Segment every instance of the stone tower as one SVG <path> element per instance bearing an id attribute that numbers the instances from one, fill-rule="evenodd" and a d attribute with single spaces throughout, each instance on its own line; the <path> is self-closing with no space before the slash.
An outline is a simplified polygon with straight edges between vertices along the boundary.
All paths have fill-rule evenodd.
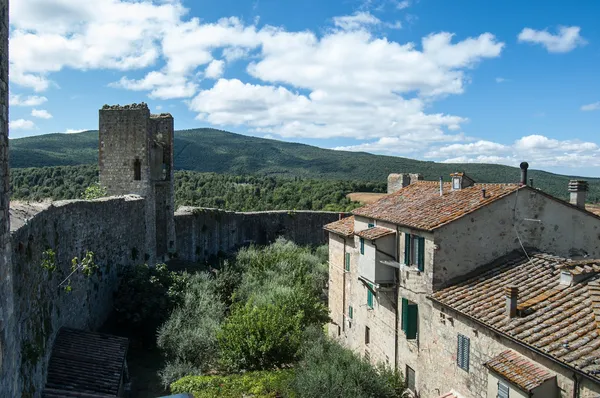
<path id="1" fill-rule="evenodd" d="M 174 205 L 174 171 L 173 162 L 174 120 L 170 114 L 152 115 L 145 103 L 120 106 L 104 106 L 99 112 L 99 160 L 100 184 L 106 188 L 109 195 L 137 194 L 146 198 L 146 246 L 145 260 L 150 264 L 166 260 L 169 254 L 175 251 Z"/>
<path id="2" fill-rule="evenodd" d="M 8 65 L 8 0 L 0 0 L 0 49 L 1 53 L 0 60 L 0 396 L 19 396 L 17 383 L 19 364 L 19 350 L 15 348 L 16 328 L 13 306 L 13 290 L 10 233 L 9 206 L 10 188 L 8 160 L 9 155 L 8 150 Z"/>

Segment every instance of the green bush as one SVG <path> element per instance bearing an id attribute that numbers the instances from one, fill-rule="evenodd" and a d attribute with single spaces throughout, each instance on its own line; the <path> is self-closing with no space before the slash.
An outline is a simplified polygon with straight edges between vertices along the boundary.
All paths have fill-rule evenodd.
<path id="1" fill-rule="evenodd" d="M 338 343 L 323 336 L 321 331 L 310 330 L 309 337 L 305 337 L 307 342 L 304 346 L 301 360 L 295 370 L 295 376 L 292 386 L 298 397 L 303 398 L 338 397 L 369 398 L 373 397 L 388 398 L 401 397 L 403 381 L 399 374 L 382 366 L 375 368 L 366 360 L 350 350 L 343 347 Z"/>
<path id="2" fill-rule="evenodd" d="M 293 395 L 289 388 L 290 383 L 293 377 L 293 370 L 279 370 L 277 371 L 266 371 L 248 372 L 244 374 L 237 374 L 225 376 L 187 376 L 171 384 L 171 391 L 173 394 L 184 393 L 192 393 L 195 398 L 212 398 L 216 397 L 227 398 L 253 397 L 258 398 L 292 397 Z"/>
<path id="3" fill-rule="evenodd" d="M 166 389 L 174 382 L 186 376 L 200 376 L 202 373 L 201 369 L 188 362 L 178 361 L 172 362 L 170 361 L 166 363 L 165 367 L 158 372 L 162 385 Z"/>
<path id="4" fill-rule="evenodd" d="M 103 197 L 107 195 L 107 191 L 105 187 L 102 186 L 98 183 L 93 183 L 85 189 L 85 191 L 81 194 L 81 198 L 87 200 L 91 200 Z"/>
<path id="5" fill-rule="evenodd" d="M 167 320 L 159 329 L 157 341 L 158 346 L 164 353 L 169 361 L 180 364 L 187 364 L 201 370 L 206 370 L 216 363 L 218 356 L 217 334 L 225 312 L 225 305 L 219 300 L 219 296 L 215 291 L 215 280 L 209 273 L 198 273 L 189 277 L 186 281 L 186 289 L 180 304 L 176 307 Z M 176 379 L 171 379 L 164 383 L 168 384 Z"/>
<path id="6" fill-rule="evenodd" d="M 302 340 L 303 313 L 282 302 L 257 306 L 251 299 L 244 305 L 238 305 L 234 307 L 230 315 L 224 323 L 218 335 L 218 340 L 221 353 L 222 362 L 227 368 L 237 370 L 261 370 L 292 363 L 295 359 Z"/>

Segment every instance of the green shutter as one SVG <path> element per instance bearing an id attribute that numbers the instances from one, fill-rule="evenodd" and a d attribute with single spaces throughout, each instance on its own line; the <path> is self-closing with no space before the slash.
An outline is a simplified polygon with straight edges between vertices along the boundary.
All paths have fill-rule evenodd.
<path id="1" fill-rule="evenodd" d="M 345 269 L 346 271 L 350 271 L 350 253 L 346 253 L 345 256 Z"/>
<path id="2" fill-rule="evenodd" d="M 418 308 L 416 304 L 408 304 L 407 309 L 407 318 L 408 324 L 406 330 L 406 335 L 407 339 L 416 339 L 417 332 L 418 318 Z"/>
<path id="3" fill-rule="evenodd" d="M 373 303 L 373 294 L 371 290 L 372 288 L 373 290 L 373 285 L 371 284 L 369 284 L 370 290 L 368 287 L 367 290 L 367 304 L 370 309 L 374 308 Z"/>
<path id="4" fill-rule="evenodd" d="M 405 260 L 404 260 L 406 265 L 410 265 L 410 242 L 411 238 L 410 234 L 405 233 Z"/>
<path id="5" fill-rule="evenodd" d="M 417 263 L 419 271 L 424 271 L 424 264 L 425 244 L 425 239 L 422 237 L 418 237 L 417 242 L 418 240 L 418 244 Z"/>
<path id="6" fill-rule="evenodd" d="M 350 319 L 353 319 L 353 307 L 351 306 L 349 306 L 348 311 L 348 315 Z"/>
<path id="7" fill-rule="evenodd" d="M 369 223 L 368 226 L 368 228 L 373 228 L 375 225 L 371 223 Z"/>
<path id="8" fill-rule="evenodd" d="M 364 239 L 362 238 L 360 238 L 360 254 L 363 255 L 364 255 Z"/>
<path id="9" fill-rule="evenodd" d="M 406 334 L 408 323 L 408 301 L 406 298 L 402 298 L 402 313 L 401 328 Z"/>

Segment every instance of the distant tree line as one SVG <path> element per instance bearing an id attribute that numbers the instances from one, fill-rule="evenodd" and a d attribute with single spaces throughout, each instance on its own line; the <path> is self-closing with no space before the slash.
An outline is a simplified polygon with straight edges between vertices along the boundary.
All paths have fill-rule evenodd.
<path id="1" fill-rule="evenodd" d="M 282 177 L 246 175 L 238 176 L 223 174 L 188 171 L 176 171 L 174 184 L 176 205 L 211 207 L 239 211 L 282 210 L 314 210 L 347 211 L 357 208 L 358 204 L 348 199 L 346 195 L 351 192 L 385 192 L 386 184 L 357 181 L 311 179 L 296 177 Z M 61 200 L 86 197 L 86 189 L 98 183 L 98 168 L 94 164 L 80 166 L 63 166 L 15 169 L 11 170 L 12 199 L 37 201 L 45 199 Z"/>

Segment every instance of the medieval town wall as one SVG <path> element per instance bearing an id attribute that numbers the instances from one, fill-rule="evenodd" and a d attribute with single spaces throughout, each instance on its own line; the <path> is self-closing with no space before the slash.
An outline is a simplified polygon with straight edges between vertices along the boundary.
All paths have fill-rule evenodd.
<path id="1" fill-rule="evenodd" d="M 338 220 L 340 213 L 319 211 L 275 211 L 253 212 L 235 212 L 216 209 L 184 207 L 175 212 L 175 222 L 177 253 L 179 259 L 195 262 L 205 262 L 222 253 L 229 253 L 242 246 L 254 243 L 261 245 L 270 243 L 281 237 L 291 240 L 300 245 L 318 245 L 327 243 L 327 233 L 322 229 L 323 225 Z"/>
<path id="2" fill-rule="evenodd" d="M 14 273 L 12 284 L 14 295 L 16 334 L 10 350 L 15 356 L 13 363 L 6 364 L 16 369 L 16 388 L 10 396 L 38 396 L 45 383 L 47 367 L 54 339 L 60 327 L 70 327 L 94 331 L 103 324 L 112 310 L 113 293 L 118 286 L 118 277 L 124 267 L 143 262 L 146 250 L 144 246 L 145 222 L 144 214 L 145 200 L 138 196 L 130 195 L 87 201 L 78 200 L 54 202 L 46 209 L 36 214 L 21 227 L 12 233 L 12 258 Z M 81 272 L 74 273 L 67 282 L 61 284 L 71 272 L 73 257 L 83 258 L 88 251 L 94 252 L 94 262 L 99 268 L 92 276 L 86 276 Z M 54 259 L 50 254 L 50 250 L 54 252 Z"/>

